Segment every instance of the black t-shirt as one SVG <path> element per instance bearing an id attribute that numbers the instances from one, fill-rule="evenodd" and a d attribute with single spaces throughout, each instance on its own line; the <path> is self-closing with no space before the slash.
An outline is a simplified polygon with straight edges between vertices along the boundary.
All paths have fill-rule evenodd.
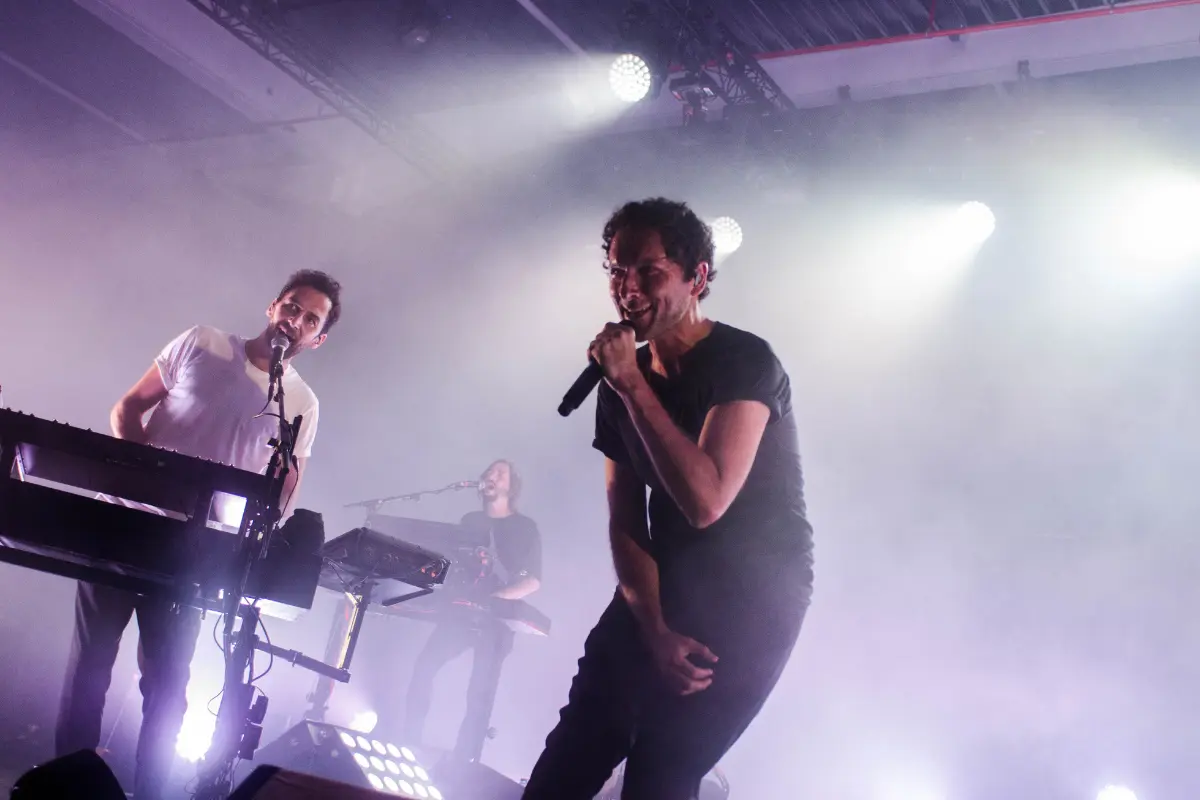
<path id="1" fill-rule="evenodd" d="M 498 584 L 493 588 L 512 584 L 526 577 L 541 579 L 542 565 L 541 538 L 536 523 L 529 517 L 519 513 L 513 513 L 505 517 L 491 517 L 482 511 L 475 511 L 467 514 L 461 520 L 461 527 L 472 544 L 493 550 L 497 563 L 492 583 Z"/>
<path id="2" fill-rule="evenodd" d="M 679 374 L 668 378 L 652 372 L 649 347 L 639 348 L 637 360 L 651 387 L 673 420 L 690 439 L 697 442 L 709 410 L 718 405 L 748 399 L 764 403 L 771 412 L 756 457 L 743 487 L 721 519 L 702 531 L 691 526 L 660 482 L 622 399 L 604 382 L 598 392 L 596 433 L 593 446 L 614 461 L 631 468 L 651 490 L 648 503 L 650 541 L 640 543 L 657 561 L 665 606 L 673 594 L 694 598 L 743 596 L 747 593 L 806 598 L 811 590 L 812 530 L 807 521 L 796 423 L 793 413 L 789 378 L 768 343 L 754 335 L 717 321 L 709 334 L 681 357 Z"/>

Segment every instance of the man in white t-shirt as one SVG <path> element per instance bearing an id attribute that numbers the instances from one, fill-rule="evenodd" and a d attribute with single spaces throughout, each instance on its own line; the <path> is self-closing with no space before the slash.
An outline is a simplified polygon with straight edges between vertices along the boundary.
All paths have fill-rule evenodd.
<path id="1" fill-rule="evenodd" d="M 292 510 L 317 431 L 318 399 L 289 362 L 302 351 L 320 347 L 340 315 L 340 285 L 325 273 L 306 270 L 293 274 L 266 311 L 269 323 L 257 337 L 249 340 L 205 326 L 193 327 L 168 344 L 141 378 L 113 408 L 110 419 L 114 436 L 232 465 L 250 471 L 265 473 L 272 451 L 267 441 L 278 433 L 278 418 L 262 413 L 267 403 L 272 338 L 283 333 L 291 343 L 284 356 L 284 410 L 288 419 L 304 416 L 293 451 L 299 466 L 288 474 L 281 500 L 285 517 Z M 136 611 L 139 631 L 143 720 L 137 747 L 133 798 L 137 800 L 158 800 L 174 759 L 175 742 L 186 710 L 186 687 L 200 625 L 199 611 L 173 607 L 168 602 L 81 581 L 77 590 L 75 630 L 56 730 L 57 756 L 98 747 L 105 698 L 123 632 Z M 218 494 L 209 517 L 234 527 L 239 526 L 245 499 Z M 273 401 L 268 411 L 278 410 Z"/>

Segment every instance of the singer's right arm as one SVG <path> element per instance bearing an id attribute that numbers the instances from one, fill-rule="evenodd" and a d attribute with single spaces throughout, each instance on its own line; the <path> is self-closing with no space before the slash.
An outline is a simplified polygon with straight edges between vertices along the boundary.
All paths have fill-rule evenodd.
<path id="1" fill-rule="evenodd" d="M 606 484 L 609 509 L 609 533 L 614 565 L 621 593 L 637 620 L 644 634 L 648 638 L 666 631 L 659 594 L 659 576 L 656 562 L 639 542 L 648 541 L 645 486 L 630 468 L 606 458 Z"/>
<path id="2" fill-rule="evenodd" d="M 148 370 L 116 404 L 110 414 L 110 424 L 114 437 L 144 443 L 146 436 L 143 420 L 144 415 L 167 396 L 168 392 L 157 364 L 152 364 Z"/>

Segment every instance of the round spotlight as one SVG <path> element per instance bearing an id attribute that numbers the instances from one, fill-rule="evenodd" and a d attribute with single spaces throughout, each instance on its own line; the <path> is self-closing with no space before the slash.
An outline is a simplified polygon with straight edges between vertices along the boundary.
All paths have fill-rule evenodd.
<path id="1" fill-rule="evenodd" d="M 1178 175 L 1167 175 L 1142 181 L 1123 192 L 1120 215 L 1109 224 L 1116 234 L 1116 242 L 1124 259 L 1137 265 L 1167 267 L 1188 263 L 1200 255 L 1200 233 L 1193 222 L 1200 208 L 1200 182 Z"/>
<path id="2" fill-rule="evenodd" d="M 954 217 L 955 234 L 966 243 L 973 245 L 980 244 L 988 239 L 994 231 L 996 222 L 994 214 L 986 204 L 976 201 L 971 201 L 962 204 L 956 211 Z"/>
<path id="3" fill-rule="evenodd" d="M 1136 794 L 1129 788 L 1122 786 L 1109 785 L 1100 790 L 1097 795 L 1097 800 L 1137 800 Z"/>
<path id="4" fill-rule="evenodd" d="M 635 103 L 646 97 L 650 90 L 652 81 L 650 68 L 644 59 L 634 54 L 623 54 L 616 57 L 612 63 L 609 73 L 610 87 L 618 99 L 628 103 Z"/>
<path id="5" fill-rule="evenodd" d="M 188 762 L 198 762 L 205 756 L 211 744 L 216 725 L 216 719 L 204 709 L 200 709 L 186 714 L 176 739 L 176 753 Z"/>
<path id="6" fill-rule="evenodd" d="M 737 250 L 743 242 L 743 233 L 741 227 L 732 217 L 722 216 L 714 220 L 711 225 L 715 249 L 720 254 L 728 254 Z"/>
<path id="7" fill-rule="evenodd" d="M 371 733 L 374 729 L 378 722 L 378 716 L 376 712 L 372 710 L 368 710 L 362 712 L 356 713 L 347 727 L 358 733 L 365 734 Z"/>

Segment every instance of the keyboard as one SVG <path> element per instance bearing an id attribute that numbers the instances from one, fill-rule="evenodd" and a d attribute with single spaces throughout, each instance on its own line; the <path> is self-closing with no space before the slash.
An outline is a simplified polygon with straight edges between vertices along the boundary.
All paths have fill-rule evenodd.
<path id="1" fill-rule="evenodd" d="M 260 474 L 5 409 L 0 409 L 0 561 L 54 574 L 145 594 L 165 594 L 186 602 L 211 605 L 220 592 L 238 586 L 245 537 L 208 526 L 208 515 L 213 495 L 219 491 L 247 499 L 247 518 L 270 507 L 271 482 Z M 311 609 L 320 565 L 319 553 L 297 553 L 277 536 L 267 557 L 257 562 L 246 594 Z M 165 513 L 159 514 L 97 499 L 96 492 L 155 506 Z"/>

